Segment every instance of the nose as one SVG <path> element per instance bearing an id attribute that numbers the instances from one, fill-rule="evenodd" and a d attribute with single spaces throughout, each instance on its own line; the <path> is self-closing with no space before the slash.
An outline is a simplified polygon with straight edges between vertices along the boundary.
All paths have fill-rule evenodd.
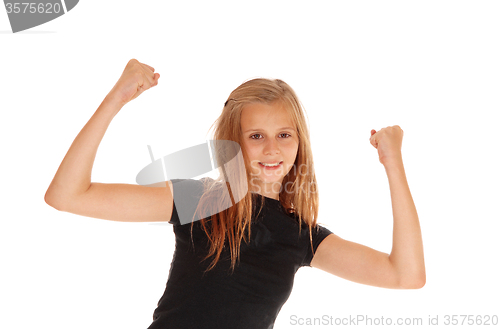
<path id="1" fill-rule="evenodd" d="M 264 154 L 267 155 L 271 155 L 280 154 L 279 144 L 277 140 L 272 138 L 267 140 L 264 149 Z"/>

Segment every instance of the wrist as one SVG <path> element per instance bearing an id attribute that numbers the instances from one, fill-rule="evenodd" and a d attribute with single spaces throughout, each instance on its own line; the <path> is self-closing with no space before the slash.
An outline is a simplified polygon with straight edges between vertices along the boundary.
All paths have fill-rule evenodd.
<path id="1" fill-rule="evenodd" d="M 383 159 L 385 160 L 381 161 L 382 163 L 386 169 L 395 168 L 402 168 L 403 166 L 403 162 L 402 157 L 390 157 L 392 158 Z"/>
<path id="2" fill-rule="evenodd" d="M 113 94 L 109 93 L 104 99 L 99 107 L 99 108 L 103 108 L 105 111 L 109 111 L 113 113 L 113 115 L 116 115 L 126 103 L 121 100 Z"/>

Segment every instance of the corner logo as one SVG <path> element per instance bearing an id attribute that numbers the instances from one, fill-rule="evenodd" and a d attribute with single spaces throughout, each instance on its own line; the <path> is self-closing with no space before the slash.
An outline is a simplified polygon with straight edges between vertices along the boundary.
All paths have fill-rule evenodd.
<path id="1" fill-rule="evenodd" d="M 217 169 L 223 178 L 223 186 L 220 197 L 221 203 L 214 206 L 210 213 L 205 213 L 203 218 L 216 214 L 232 206 L 242 200 L 248 192 L 248 187 L 243 156 L 240 145 L 236 142 L 227 140 L 211 140 L 206 143 L 197 145 L 178 151 L 155 160 L 151 149 L 148 145 L 152 163 L 143 168 L 136 176 L 136 182 L 140 185 L 154 187 L 165 187 L 165 173 L 170 182 L 174 179 L 178 181 L 172 182 L 174 190 L 174 201 L 181 225 L 202 219 L 193 217 L 199 200 L 191 195 L 182 192 L 189 191 L 193 184 L 188 179 L 209 173 Z"/>
<path id="2" fill-rule="evenodd" d="M 5 6 L 13 33 L 25 30 L 45 23 L 61 16 L 68 12 L 76 6 L 79 0 L 65 0 L 31 1 L 25 2 L 27 1 L 4 0 Z"/>

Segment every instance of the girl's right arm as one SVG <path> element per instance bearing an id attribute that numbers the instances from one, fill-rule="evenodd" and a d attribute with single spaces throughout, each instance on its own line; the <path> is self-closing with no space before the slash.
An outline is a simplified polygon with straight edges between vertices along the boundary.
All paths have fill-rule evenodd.
<path id="1" fill-rule="evenodd" d="M 170 181 L 165 182 L 165 187 L 152 187 L 129 184 L 108 184 L 91 182 L 91 172 L 98 147 L 111 121 L 124 105 L 138 96 L 146 90 L 158 84 L 159 74 L 154 72 L 155 69 L 132 58 L 127 64 L 119 80 L 105 98 L 91 118 L 76 137 L 58 169 L 45 195 L 46 203 L 59 210 L 85 216 L 116 221 L 169 221 L 173 210 L 173 192 Z"/>

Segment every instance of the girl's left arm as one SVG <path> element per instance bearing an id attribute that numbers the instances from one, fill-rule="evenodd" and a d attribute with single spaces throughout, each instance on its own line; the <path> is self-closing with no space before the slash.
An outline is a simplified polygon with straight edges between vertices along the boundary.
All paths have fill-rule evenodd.
<path id="1" fill-rule="evenodd" d="M 380 162 L 384 165 L 389 181 L 393 215 L 393 246 L 390 254 L 381 252 L 360 244 L 343 239 L 334 234 L 330 234 L 318 247 L 310 266 L 315 267 L 349 280 L 364 284 L 388 288 L 411 289 L 420 288 L 425 285 L 426 279 L 422 239 L 418 215 L 409 188 L 406 177 L 401 154 L 401 147 L 403 132 L 398 125 L 381 129 L 378 133 L 372 130 L 370 142 L 378 150 Z"/>
<path id="2" fill-rule="evenodd" d="M 426 278 L 422 238 L 418 215 L 408 185 L 402 160 L 396 159 L 392 161 L 387 161 L 384 165 L 388 177 L 392 202 L 393 220 L 393 243 L 391 252 L 389 256 L 390 261 L 396 272 L 401 286 L 415 287 L 418 288 L 425 286 Z"/>

